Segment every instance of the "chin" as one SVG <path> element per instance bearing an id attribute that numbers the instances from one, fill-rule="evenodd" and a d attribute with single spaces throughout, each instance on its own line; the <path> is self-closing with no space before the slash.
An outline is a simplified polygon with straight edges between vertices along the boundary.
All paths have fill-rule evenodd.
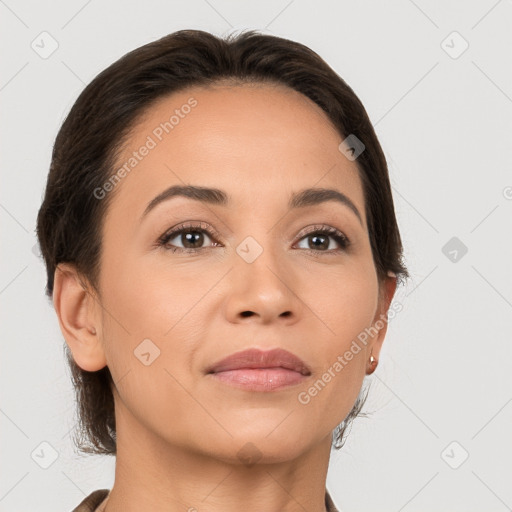
<path id="1" fill-rule="evenodd" d="M 254 434 L 245 436 L 238 434 L 228 441 L 226 445 L 217 443 L 213 440 L 212 444 L 217 448 L 212 456 L 231 464 L 245 465 L 249 467 L 255 465 L 268 464 L 272 464 L 289 461 L 298 457 L 308 449 L 303 436 L 300 438 L 295 438 L 287 434 L 283 435 L 268 435 L 270 430 L 266 430 L 258 435 Z"/>

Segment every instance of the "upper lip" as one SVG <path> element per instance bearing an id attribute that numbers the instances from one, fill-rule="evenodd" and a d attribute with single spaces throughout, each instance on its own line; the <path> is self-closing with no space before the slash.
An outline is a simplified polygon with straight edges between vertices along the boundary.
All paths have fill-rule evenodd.
<path id="1" fill-rule="evenodd" d="M 311 371 L 307 364 L 294 354 L 286 350 L 278 348 L 266 351 L 253 348 L 235 353 L 215 363 L 207 368 L 206 373 L 216 373 L 230 370 L 246 368 L 273 368 L 280 367 L 296 371 L 305 375 L 310 375 Z"/>

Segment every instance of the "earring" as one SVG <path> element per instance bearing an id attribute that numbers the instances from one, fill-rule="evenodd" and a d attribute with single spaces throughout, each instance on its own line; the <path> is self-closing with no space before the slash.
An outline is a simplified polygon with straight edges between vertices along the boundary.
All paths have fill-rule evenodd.
<path id="1" fill-rule="evenodd" d="M 371 354 L 369 359 L 370 363 L 371 369 L 367 374 L 368 375 L 372 374 L 375 370 L 378 364 L 378 362 L 376 358 Z"/>

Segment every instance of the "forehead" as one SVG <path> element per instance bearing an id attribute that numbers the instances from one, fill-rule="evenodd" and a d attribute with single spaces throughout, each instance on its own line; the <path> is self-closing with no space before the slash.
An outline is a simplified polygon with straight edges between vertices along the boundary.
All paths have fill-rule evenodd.
<path id="1" fill-rule="evenodd" d="M 218 85 L 211 87 L 192 87 L 159 99 L 148 108 L 132 130 L 117 160 L 115 169 L 125 168 L 122 179 L 116 184 L 115 197 L 108 215 L 113 215 L 116 210 L 128 216 L 141 215 L 150 200 L 172 184 L 206 186 L 225 190 L 232 200 L 233 207 L 248 207 L 257 201 L 285 203 L 294 191 L 309 187 L 335 188 L 349 196 L 359 209 L 365 224 L 363 192 L 356 163 L 347 159 L 338 147 L 343 138 L 320 107 L 300 93 L 281 85 L 255 84 L 238 85 Z"/>

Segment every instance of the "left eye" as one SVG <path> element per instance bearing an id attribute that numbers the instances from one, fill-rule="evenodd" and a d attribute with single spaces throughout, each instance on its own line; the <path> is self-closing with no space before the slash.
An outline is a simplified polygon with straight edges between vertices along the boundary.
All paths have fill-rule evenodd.
<path id="1" fill-rule="evenodd" d="M 346 237 L 338 235 L 337 232 L 331 233 L 325 230 L 320 230 L 305 236 L 300 240 L 305 242 L 309 245 L 306 247 L 300 247 L 307 250 L 318 250 L 322 251 L 336 250 L 336 248 L 332 246 L 338 244 L 343 249 L 347 247 L 348 242 Z M 330 242 L 334 240 L 334 244 Z"/>

